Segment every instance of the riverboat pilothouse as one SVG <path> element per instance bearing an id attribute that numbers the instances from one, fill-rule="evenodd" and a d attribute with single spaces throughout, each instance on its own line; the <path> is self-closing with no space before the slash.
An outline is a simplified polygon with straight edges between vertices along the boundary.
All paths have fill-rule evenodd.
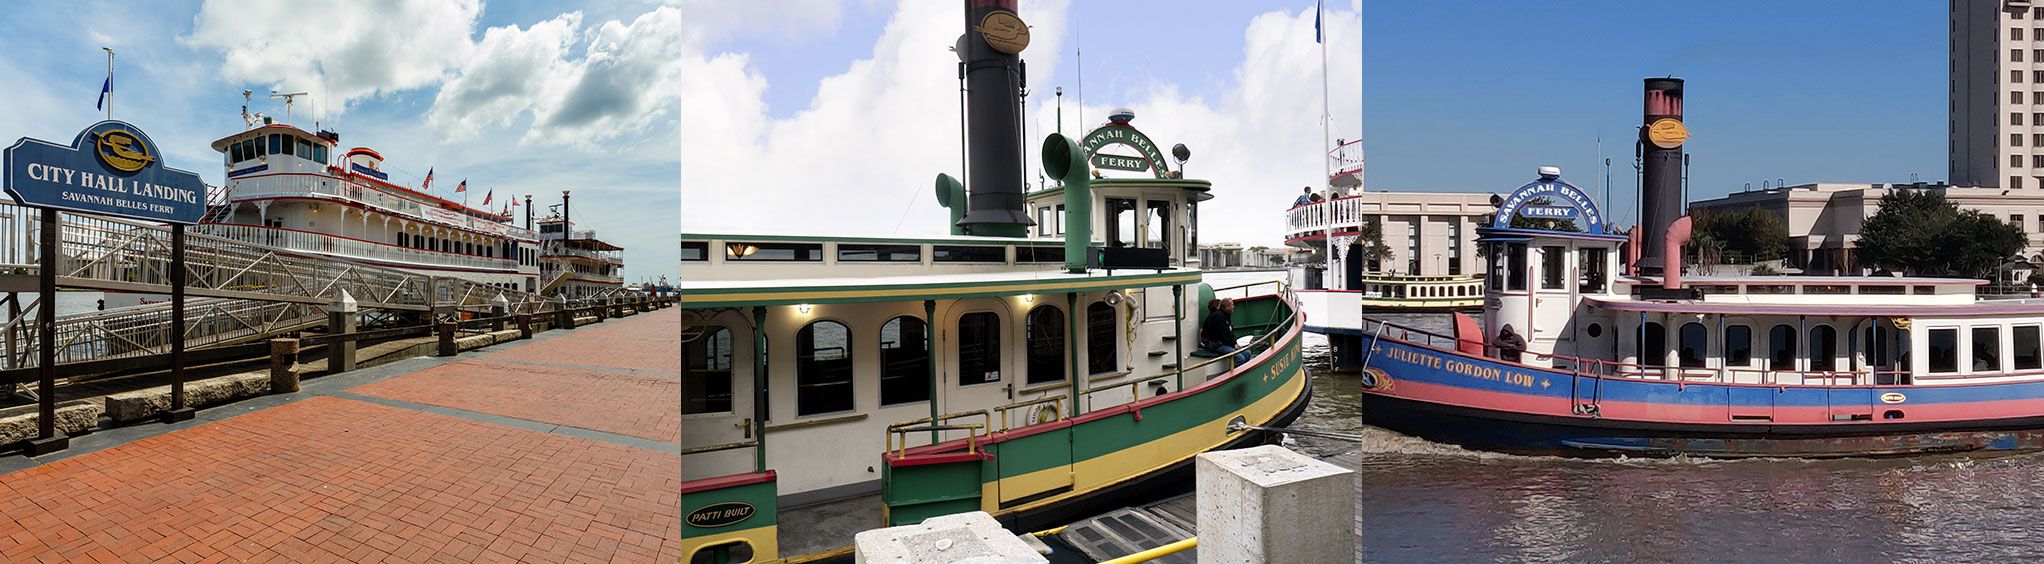
<path id="1" fill-rule="evenodd" d="M 985 510 L 1017 533 L 1047 529 L 1132 502 L 1188 491 L 1192 458 L 1202 452 L 1265 441 L 1269 434 L 1249 427 L 1282 427 L 1300 415 L 1311 393 L 1300 359 L 1302 321 L 1290 292 L 1279 282 L 1218 289 L 1202 283 L 1195 245 L 1199 203 L 1213 198 L 1211 182 L 1182 178 L 1124 109 L 1080 140 L 1053 133 L 1042 145 L 1042 163 L 1057 185 L 1027 193 L 1021 156 L 1019 53 L 1028 36 L 1011 0 L 971 0 L 959 55 L 968 62 L 969 184 L 937 174 L 937 200 L 950 210 L 950 235 L 928 237 L 710 233 L 682 235 L 683 376 L 682 559 L 686 562 L 849 560 L 854 532 L 955 513 Z M 1237 298 L 1230 318 L 1247 360 L 1201 348 L 1197 336 L 1210 301 Z M 1190 154 L 1181 145 L 1171 152 L 1181 163 Z"/>
<path id="2" fill-rule="evenodd" d="M 1549 167 L 1502 202 L 1491 227 L 1478 229 L 1479 243 L 1491 261 L 1481 322 L 1458 314 L 1453 334 L 1437 334 L 1365 318 L 1364 422 L 1419 437 L 1478 449 L 1585 456 L 1832 457 L 2044 449 L 2044 299 L 1984 300 L 1974 294 L 1982 280 L 1907 277 L 1684 276 L 1682 250 L 1691 226 L 1681 211 L 1682 80 L 1646 79 L 1642 224 L 1629 235 L 1607 234 L 1597 204 Z M 1547 221 L 1515 226 L 1514 217 Z M 1509 328 L 1518 338 L 1499 338 Z"/>

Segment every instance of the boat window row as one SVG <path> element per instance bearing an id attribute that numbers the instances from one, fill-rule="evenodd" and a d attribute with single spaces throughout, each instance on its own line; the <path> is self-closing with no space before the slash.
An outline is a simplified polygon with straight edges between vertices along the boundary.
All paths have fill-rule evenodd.
<path id="1" fill-rule="evenodd" d="M 1703 293 L 1711 295 L 1734 295 L 1738 294 L 1759 295 L 1791 295 L 1795 294 L 1816 295 L 1903 295 L 1907 294 L 1924 295 L 1936 294 L 1935 286 L 1923 285 L 1870 284 L 1862 285 L 1816 284 L 1801 285 L 1791 284 L 1715 284 L 1697 286 Z"/>
<path id="2" fill-rule="evenodd" d="M 1395 298 L 1468 298 L 1481 297 L 1484 293 L 1480 286 L 1471 284 L 1447 285 L 1366 284 L 1362 287 L 1365 294 L 1372 296 L 1383 296 Z"/>
<path id="3" fill-rule="evenodd" d="M 241 141 L 230 145 L 226 155 L 230 166 L 235 163 L 273 155 L 292 156 L 322 164 L 327 164 L 328 148 L 324 143 L 314 143 L 309 140 L 290 135 L 274 133 Z"/>
<path id="4" fill-rule="evenodd" d="M 728 261 L 767 262 L 822 262 L 826 255 L 823 243 L 730 242 L 724 245 L 724 259 Z M 839 243 L 835 245 L 836 261 L 851 263 L 883 262 L 912 263 L 923 261 L 924 244 L 867 244 Z M 928 245 L 929 260 L 939 263 L 1007 263 L 1007 247 L 995 245 L 938 245 Z M 1014 247 L 1016 263 L 1060 263 L 1064 261 L 1064 247 L 1052 245 L 1018 245 Z M 708 242 L 683 242 L 681 248 L 681 261 L 708 261 L 709 247 Z"/>
<path id="5" fill-rule="evenodd" d="M 510 256 L 516 250 L 516 244 L 509 241 L 481 242 L 463 241 L 446 238 L 422 236 L 404 232 L 398 232 L 395 237 L 395 246 L 415 249 L 494 258 L 501 256 Z M 529 259 L 536 263 L 536 256 L 520 256 L 521 264 Z M 530 255 L 521 251 L 520 255 Z"/>
<path id="6" fill-rule="evenodd" d="M 795 335 L 796 416 L 803 417 L 855 410 L 855 358 L 859 340 L 845 322 L 827 319 L 813 321 L 800 328 Z M 879 405 L 883 407 L 930 401 L 931 355 L 925 321 L 913 316 L 897 316 L 878 326 Z M 714 327 L 683 345 L 683 414 L 720 413 L 733 411 L 733 331 L 725 327 Z M 955 331 L 956 355 L 952 360 L 959 387 L 1002 382 L 1002 322 L 998 313 L 981 311 L 962 314 Z M 1052 305 L 1036 306 L 1025 315 L 1025 387 L 1068 381 L 1066 312 Z M 1113 306 L 1097 301 L 1087 307 L 1088 369 L 1093 375 L 1117 371 L 1116 313 Z"/>
<path id="7" fill-rule="evenodd" d="M 1803 371 L 1826 373 L 1874 369 L 1877 384 L 1907 384 L 1910 367 L 1910 333 L 1883 320 L 1873 323 L 1857 322 L 1858 343 L 1845 343 L 1839 327 L 1829 324 L 1809 324 L 1802 328 L 1786 323 L 1769 325 L 1762 342 L 1756 344 L 1754 327 L 1746 324 L 1725 324 L 1722 332 L 1721 365 L 1728 368 L 1755 368 L 1772 372 Z M 2044 324 L 1958 326 L 1925 328 L 1923 374 L 1933 377 L 2000 376 L 2044 371 Z M 1679 327 L 1675 342 L 1676 368 L 1709 368 L 1711 329 L 1701 322 L 1688 322 Z M 1668 340 L 1660 322 L 1644 323 L 1635 353 L 1644 367 L 1666 367 Z M 1755 366 L 1756 346 L 1766 346 L 1765 354 Z"/>

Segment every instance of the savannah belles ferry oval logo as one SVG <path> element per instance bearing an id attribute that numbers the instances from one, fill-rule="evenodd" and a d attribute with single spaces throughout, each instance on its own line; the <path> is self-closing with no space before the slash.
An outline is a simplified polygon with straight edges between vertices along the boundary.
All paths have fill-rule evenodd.
<path id="1" fill-rule="evenodd" d="M 747 520 L 756 512 L 755 507 L 748 503 L 732 501 L 708 505 L 691 512 L 687 516 L 687 524 L 699 528 L 716 528 L 734 525 Z"/>
<path id="2" fill-rule="evenodd" d="M 148 146 L 135 131 L 117 126 L 92 132 L 95 153 L 99 161 L 108 168 L 121 172 L 132 173 L 139 172 L 157 160 Z"/>

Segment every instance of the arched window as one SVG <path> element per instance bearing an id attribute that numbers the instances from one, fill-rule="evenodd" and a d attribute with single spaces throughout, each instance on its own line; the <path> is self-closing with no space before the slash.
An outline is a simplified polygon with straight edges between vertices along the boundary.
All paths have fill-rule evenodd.
<path id="1" fill-rule="evenodd" d="M 1725 366 L 1745 367 L 1750 364 L 1753 352 L 1752 343 L 1752 328 L 1747 325 L 1729 325 L 1724 328 L 1723 345 L 1724 349 L 1723 358 Z"/>
<path id="2" fill-rule="evenodd" d="M 1809 332 L 1808 354 L 1810 362 L 1809 371 L 1835 371 L 1835 360 L 1837 356 L 1837 347 L 1836 330 L 1829 325 L 1820 324 L 1810 327 Z"/>
<path id="3" fill-rule="evenodd" d="M 1701 368 L 1706 366 L 1706 359 L 1708 344 L 1708 330 L 1703 324 L 1696 322 L 1688 322 L 1681 327 L 1678 357 L 1679 366 L 1683 368 Z"/>
<path id="4" fill-rule="evenodd" d="M 1637 353 L 1639 357 L 1638 365 L 1655 367 L 1666 366 L 1666 359 L 1667 345 L 1664 326 L 1658 322 L 1648 322 L 1643 325 L 1637 349 Z"/>
<path id="5" fill-rule="evenodd" d="M 822 320 L 805 325 L 796 335 L 796 356 L 797 416 L 853 410 L 854 406 L 851 345 L 852 341 L 850 331 L 845 325 L 834 321 Z"/>
<path id="6" fill-rule="evenodd" d="M 1769 332 L 1770 362 L 1768 369 L 1778 371 L 1796 371 L 1797 344 L 1796 339 L 1796 332 L 1793 327 L 1785 324 L 1779 324 L 1772 327 Z"/>
<path id="7" fill-rule="evenodd" d="M 1066 342 L 1064 314 L 1056 308 L 1046 305 L 1031 310 L 1026 319 L 1027 362 L 1026 383 L 1031 385 L 1065 380 L 1066 364 L 1065 360 Z"/>
<path id="8" fill-rule="evenodd" d="M 926 325 L 921 319 L 903 315 L 888 321 L 882 326 L 879 337 L 881 366 L 880 385 L 881 402 L 882 406 L 928 401 L 931 395 L 930 382 L 930 350 L 927 345 Z"/>
<path id="9" fill-rule="evenodd" d="M 1116 372 L 1119 366 L 1117 355 L 1118 345 L 1116 325 L 1117 316 L 1113 306 L 1102 301 L 1090 304 L 1087 309 L 1087 339 L 1088 373 L 1093 375 Z"/>
<path id="10" fill-rule="evenodd" d="M 730 330 L 719 327 L 695 339 L 684 343 L 683 386 L 682 414 L 731 412 L 733 380 L 732 367 L 732 335 Z"/>
<path id="11" fill-rule="evenodd" d="M 998 316 L 990 312 L 974 312 L 961 316 L 956 334 L 958 346 L 957 367 L 959 385 L 969 385 L 991 383 L 1000 381 L 1000 329 Z"/>

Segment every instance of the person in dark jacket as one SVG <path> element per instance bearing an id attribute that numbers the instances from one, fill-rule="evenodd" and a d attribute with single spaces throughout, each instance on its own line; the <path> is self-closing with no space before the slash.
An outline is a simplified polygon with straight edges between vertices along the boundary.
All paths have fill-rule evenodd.
<path id="1" fill-rule="evenodd" d="M 1499 359 L 1515 362 L 1519 362 L 1526 347 L 1524 339 L 1516 334 L 1512 326 L 1506 323 L 1490 344 L 1498 350 Z"/>
<path id="2" fill-rule="evenodd" d="M 1234 353 L 1236 366 L 1244 364 L 1249 360 L 1249 353 L 1238 348 L 1231 322 L 1231 315 L 1234 308 L 1233 299 L 1215 299 L 1208 303 L 1209 312 L 1202 324 L 1200 333 L 1201 347 L 1225 354 Z"/>
<path id="3" fill-rule="evenodd" d="M 1312 203 L 1313 192 L 1311 187 L 1309 186 L 1304 188 L 1303 194 L 1294 201 L 1293 207 L 1303 206 Z"/>

